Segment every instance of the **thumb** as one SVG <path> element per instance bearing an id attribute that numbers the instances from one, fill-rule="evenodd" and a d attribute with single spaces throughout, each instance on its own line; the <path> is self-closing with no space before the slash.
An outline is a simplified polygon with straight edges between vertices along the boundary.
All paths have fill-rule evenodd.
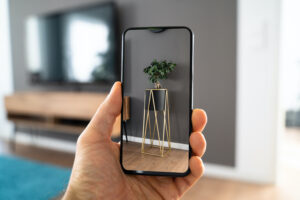
<path id="1" fill-rule="evenodd" d="M 98 108 L 96 112 L 90 122 L 88 126 L 86 131 L 84 131 L 85 136 L 86 135 L 91 134 L 96 134 L 97 139 L 98 138 L 110 138 L 111 136 L 112 129 L 117 116 L 120 114 L 122 105 L 121 82 L 115 82 L 109 94 L 104 101 Z"/>

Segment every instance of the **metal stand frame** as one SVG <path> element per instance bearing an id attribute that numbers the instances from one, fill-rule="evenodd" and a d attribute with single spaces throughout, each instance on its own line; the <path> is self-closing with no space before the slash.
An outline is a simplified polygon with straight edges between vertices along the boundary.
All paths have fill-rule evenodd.
<path id="1" fill-rule="evenodd" d="M 170 130 L 170 124 L 169 105 L 168 90 L 166 89 L 146 89 L 144 96 L 144 106 L 143 127 L 143 131 L 142 140 L 141 153 L 150 155 L 164 157 L 167 153 L 171 151 Z M 159 126 L 157 117 L 159 113 L 160 112 L 156 110 L 154 96 L 153 91 L 155 90 L 165 90 L 166 94 L 165 95 L 165 99 L 164 110 L 161 111 L 163 115 L 163 127 L 162 140 L 160 139 Z M 150 147 L 157 147 L 161 150 L 159 154 L 155 154 L 151 153 L 145 151 L 145 140 L 147 136 L 147 131 L 149 128 Z M 152 101 L 153 107 L 154 117 L 154 121 L 153 125 L 151 123 L 150 118 L 150 109 L 149 111 L 151 101 Z M 154 137 L 155 133 L 157 134 L 158 142 L 158 146 L 153 144 Z M 165 136 L 166 134 L 168 145 L 168 150 L 165 150 L 164 147 L 165 140 Z M 146 92 L 149 91 L 148 105 L 146 110 L 145 108 L 146 106 Z M 151 131 L 151 124 L 153 126 L 153 130 L 154 131 Z"/>

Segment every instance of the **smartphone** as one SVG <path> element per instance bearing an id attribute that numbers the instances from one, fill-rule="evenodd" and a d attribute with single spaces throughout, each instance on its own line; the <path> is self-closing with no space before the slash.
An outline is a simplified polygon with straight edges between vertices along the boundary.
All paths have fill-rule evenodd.
<path id="1" fill-rule="evenodd" d="M 122 62 L 121 75 L 123 103 L 121 115 L 121 137 L 120 160 L 123 171 L 128 174 L 154 175 L 169 176 L 184 176 L 190 173 L 189 164 L 189 159 L 191 155 L 191 149 L 189 143 L 189 137 L 192 130 L 191 120 L 193 92 L 193 33 L 188 27 L 146 27 L 130 28 L 124 31 L 122 37 Z"/>

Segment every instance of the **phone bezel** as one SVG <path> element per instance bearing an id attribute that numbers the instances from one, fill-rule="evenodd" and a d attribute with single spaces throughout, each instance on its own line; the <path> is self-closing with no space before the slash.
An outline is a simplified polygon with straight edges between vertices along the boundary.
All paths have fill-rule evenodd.
<path id="1" fill-rule="evenodd" d="M 125 51 L 125 36 L 127 31 L 132 30 L 136 30 L 159 29 L 185 29 L 189 31 L 190 35 L 190 75 L 189 88 L 190 92 L 189 99 L 189 133 L 189 137 L 192 131 L 192 127 L 191 118 L 193 106 L 193 95 L 194 65 L 193 61 L 194 55 L 194 35 L 191 29 L 185 26 L 153 26 L 149 27 L 135 27 L 127 28 L 122 34 L 122 39 L 121 62 L 121 72 L 122 94 L 122 100 L 124 96 L 123 90 L 124 76 Z M 156 176 L 165 176 L 180 177 L 188 175 L 190 172 L 190 167 L 188 162 L 188 169 L 184 172 L 180 173 L 174 172 L 166 172 L 150 171 L 132 170 L 128 170 L 124 167 L 122 162 L 123 146 L 123 125 L 122 121 L 123 117 L 123 106 L 121 110 L 120 135 L 120 164 L 123 171 L 127 174 L 143 175 Z M 189 142 L 189 158 L 190 158 L 192 154 L 192 150 Z"/>

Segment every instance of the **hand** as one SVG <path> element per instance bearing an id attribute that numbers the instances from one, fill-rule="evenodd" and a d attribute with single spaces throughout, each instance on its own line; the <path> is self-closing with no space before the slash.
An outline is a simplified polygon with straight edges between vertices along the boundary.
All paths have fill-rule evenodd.
<path id="1" fill-rule="evenodd" d="M 120 113 L 122 104 L 121 87 L 121 82 L 116 82 L 107 98 L 100 106 L 87 127 L 80 136 L 77 142 L 76 154 L 71 176 L 68 187 L 63 199 L 118 199 L 176 199 L 182 196 L 203 174 L 204 168 L 201 158 L 205 151 L 206 145 L 205 139 L 202 133 L 206 123 L 207 119 L 205 112 L 199 109 L 193 110 L 192 118 L 193 132 L 190 137 L 190 144 L 193 150 L 193 154 L 189 162 L 191 173 L 185 177 L 176 177 L 178 178 L 169 177 L 130 175 L 124 174 L 119 163 L 120 145 L 111 140 L 111 136 L 112 128 L 116 118 Z"/>

